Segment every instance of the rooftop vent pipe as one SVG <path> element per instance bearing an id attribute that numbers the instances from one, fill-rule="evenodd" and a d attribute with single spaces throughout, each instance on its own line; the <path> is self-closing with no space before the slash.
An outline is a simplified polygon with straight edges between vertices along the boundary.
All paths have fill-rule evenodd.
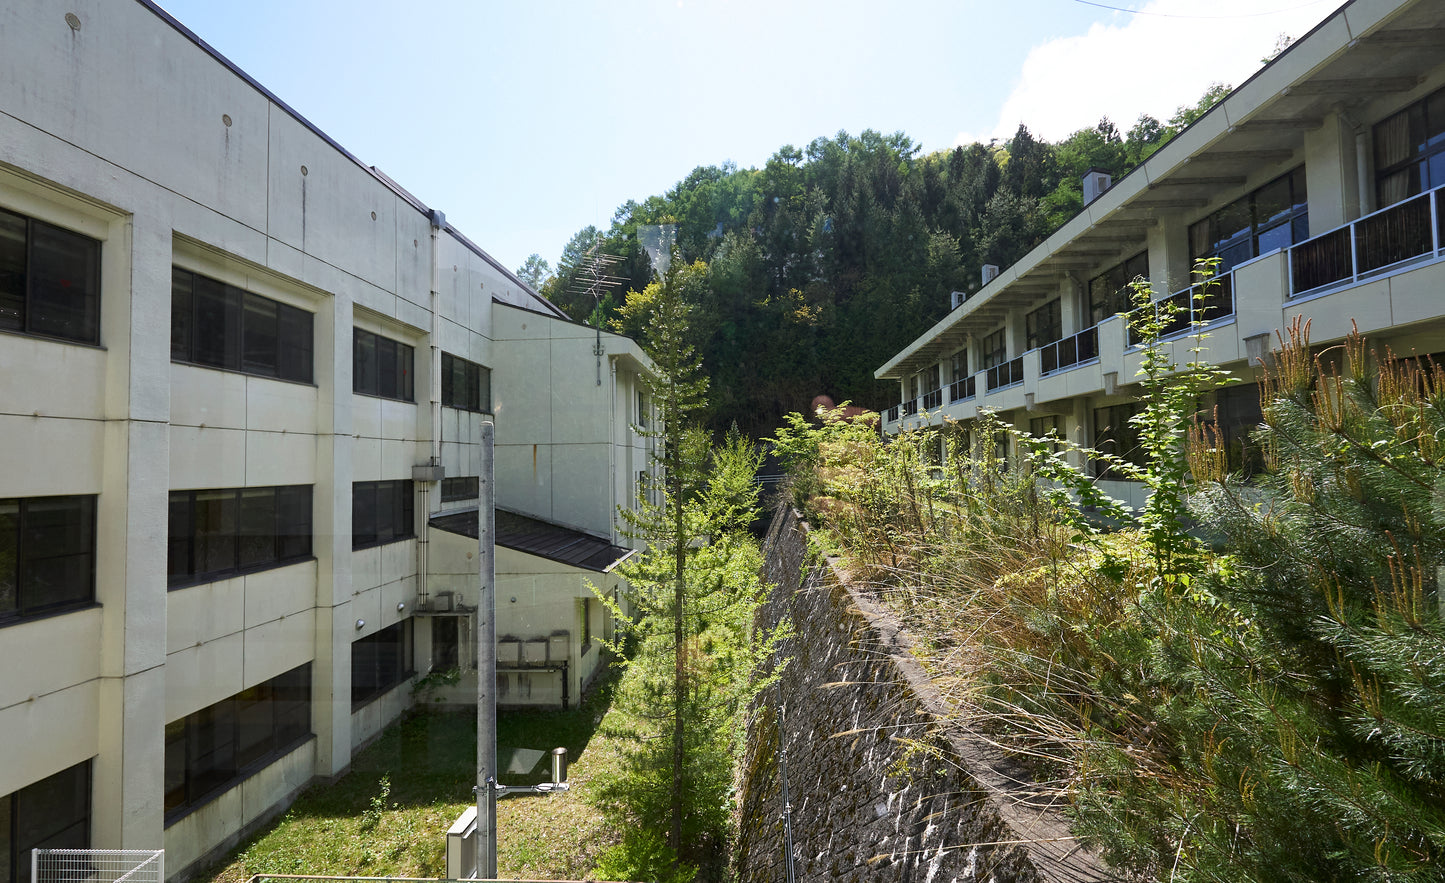
<path id="1" fill-rule="evenodd" d="M 985 286 L 998 276 L 1000 271 L 1000 266 L 993 264 L 984 264 L 982 267 L 982 282 Z"/>

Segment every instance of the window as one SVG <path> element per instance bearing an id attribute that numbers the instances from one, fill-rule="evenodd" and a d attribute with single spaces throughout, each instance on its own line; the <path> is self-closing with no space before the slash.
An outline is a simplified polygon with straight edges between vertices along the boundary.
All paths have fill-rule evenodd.
<path id="1" fill-rule="evenodd" d="M 478 499 L 479 495 L 479 477 L 475 476 L 443 478 L 441 482 L 441 502 L 453 502 Z"/>
<path id="2" fill-rule="evenodd" d="M 354 330 L 353 390 L 357 393 L 410 402 L 414 400 L 414 383 L 413 372 L 414 352 L 413 347 L 358 328 Z"/>
<path id="3" fill-rule="evenodd" d="M 1142 409 L 1137 403 L 1126 403 L 1097 409 L 1093 411 L 1094 429 L 1094 448 L 1102 453 L 1113 455 L 1137 466 L 1143 466 L 1145 461 L 1138 428 L 1130 420 Z M 1095 475 L 1101 478 L 1120 479 L 1125 478 L 1103 461 L 1095 461 Z"/>
<path id="4" fill-rule="evenodd" d="M 981 347 L 982 369 L 988 369 L 1007 361 L 1007 353 L 1005 329 L 1001 328 L 983 338 Z"/>
<path id="5" fill-rule="evenodd" d="M 641 390 L 636 391 L 636 425 L 645 431 L 649 427 L 648 414 L 648 409 L 649 405 L 646 394 Z"/>
<path id="6" fill-rule="evenodd" d="M 448 407 L 477 412 L 487 412 L 491 411 L 490 388 L 490 369 L 444 352 L 441 356 L 442 388 L 442 404 Z"/>
<path id="7" fill-rule="evenodd" d="M 400 684 L 413 674 L 412 653 L 412 620 L 408 619 L 352 643 L 352 710 L 367 704 Z"/>
<path id="8" fill-rule="evenodd" d="M 1095 325 L 1117 314 L 1127 312 L 1132 309 L 1130 284 L 1137 278 L 1149 279 L 1148 252 L 1141 252 L 1090 280 L 1088 294 L 1090 325 Z"/>
<path id="9" fill-rule="evenodd" d="M 1218 388 L 1214 394 L 1214 407 L 1206 409 L 1200 416 L 1202 422 L 1211 426 L 1219 435 L 1212 437 L 1206 434 L 1206 439 L 1215 440 L 1224 448 L 1227 468 L 1231 471 L 1249 477 L 1264 472 L 1264 451 L 1251 435 L 1263 422 L 1259 385 L 1254 383 Z"/>
<path id="10" fill-rule="evenodd" d="M 0 209 L 0 329 L 91 344 L 99 343 L 100 265 L 100 244 L 97 240 L 24 216 Z"/>
<path id="11" fill-rule="evenodd" d="M 1035 349 L 1061 339 L 1061 302 L 1057 298 L 1026 315 L 1026 349 Z"/>
<path id="12" fill-rule="evenodd" d="M 90 848 L 91 761 L 85 761 L 0 798 L 0 880 L 4 883 L 30 883 L 31 850 L 35 848 Z"/>
<path id="13" fill-rule="evenodd" d="M 413 486 L 412 480 L 392 480 L 394 481 L 358 482 L 353 484 L 353 549 L 360 549 L 415 537 Z"/>
<path id="14" fill-rule="evenodd" d="M 0 499 L 0 624 L 32 616 L 84 607 L 94 602 L 96 497 L 92 496 L 57 496 L 48 497 Z"/>
<path id="15" fill-rule="evenodd" d="M 312 487 L 307 485 L 273 487 L 172 491 L 169 497 L 168 581 L 172 588 L 212 581 L 231 575 L 261 570 L 311 558 L 312 554 Z"/>
<path id="16" fill-rule="evenodd" d="M 1373 131 L 1376 174 L 1376 194 L 1379 207 L 1386 207 L 1409 197 L 1445 184 L 1445 89 L 1441 89 L 1377 124 Z"/>
<path id="17" fill-rule="evenodd" d="M 951 382 L 957 382 L 965 379 L 968 375 L 968 353 L 967 349 L 962 349 L 952 355 L 950 359 L 950 364 Z"/>
<path id="18" fill-rule="evenodd" d="M 314 317 L 311 313 L 174 266 L 173 270 L 171 360 L 310 384 L 313 380 L 314 347 L 313 336 Z"/>
<path id="19" fill-rule="evenodd" d="M 311 735 L 311 667 L 308 663 L 166 725 L 165 738 L 164 805 L 168 825 L 278 759 Z"/>
<path id="20" fill-rule="evenodd" d="M 578 599 L 581 627 L 581 647 L 579 655 L 585 656 L 590 651 L 592 644 L 591 612 L 593 605 L 589 599 Z"/>
<path id="21" fill-rule="evenodd" d="M 1308 238 L 1308 210 L 1304 168 L 1300 166 L 1213 213 L 1189 228 L 1191 255 L 1194 259 L 1219 257 L 1216 274 L 1223 274 L 1244 261 L 1273 250 L 1290 246 Z"/>
<path id="22" fill-rule="evenodd" d="M 459 620 L 455 617 L 430 617 L 432 636 L 432 670 L 440 672 L 451 671 L 459 668 L 460 653 Z"/>

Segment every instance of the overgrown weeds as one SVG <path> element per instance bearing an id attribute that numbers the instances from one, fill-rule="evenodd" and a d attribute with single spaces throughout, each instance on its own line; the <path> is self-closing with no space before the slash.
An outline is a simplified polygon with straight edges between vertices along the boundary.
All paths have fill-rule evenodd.
<path id="1" fill-rule="evenodd" d="M 1194 413 L 1197 392 L 1221 380 L 1193 366 L 1146 361 L 1148 395 L 1138 422 L 1147 456 L 1142 464 L 1121 463 L 1055 439 L 1032 439 L 983 416 L 967 429 L 949 425 L 881 440 L 865 427 L 826 413 L 817 424 L 795 416 L 777 440 L 794 476 L 795 499 L 826 532 L 849 570 L 891 604 L 927 649 L 925 663 L 967 719 L 1034 766 L 1044 802 L 1067 802 L 1079 832 L 1121 867 L 1170 880 L 1439 880 L 1445 845 L 1445 645 L 1439 582 L 1445 546 L 1445 371 L 1427 362 L 1371 353 L 1359 338 L 1321 354 L 1311 349 L 1304 325 L 1282 342 L 1262 387 L 1264 423 L 1254 435 L 1269 468 L 1248 482 L 1228 473 L 1220 435 Z M 1142 516 L 1105 497 L 1076 464 L 1100 459 L 1155 491 Z M 1006 431 L 1024 455 L 1004 464 L 994 453 Z M 1164 319 L 1135 326 L 1155 354 Z M 1190 528 L 1198 524 L 1224 540 L 1218 548 L 1203 544 Z"/>

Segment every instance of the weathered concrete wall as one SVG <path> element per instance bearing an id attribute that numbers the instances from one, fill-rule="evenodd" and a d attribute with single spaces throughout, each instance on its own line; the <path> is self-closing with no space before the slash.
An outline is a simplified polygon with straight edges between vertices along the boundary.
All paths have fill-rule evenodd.
<path id="1" fill-rule="evenodd" d="M 1052 811 L 1027 804 L 1032 790 L 1026 773 L 968 729 L 932 687 L 892 617 L 863 593 L 841 582 L 830 564 L 808 560 L 805 526 L 794 512 L 780 512 L 771 526 L 766 547 L 766 576 L 776 588 L 764 615 L 771 623 L 788 616 L 797 632 L 781 654 L 792 659 L 779 684 L 761 697 L 751 722 L 742 785 L 738 861 L 742 881 L 786 881 L 782 786 L 778 731 L 778 706 L 783 705 L 786 780 L 791 806 L 796 879 L 802 881 L 961 883 L 965 881 L 1091 881 L 1117 879 L 1103 863 L 1073 840 L 1063 819 Z"/>

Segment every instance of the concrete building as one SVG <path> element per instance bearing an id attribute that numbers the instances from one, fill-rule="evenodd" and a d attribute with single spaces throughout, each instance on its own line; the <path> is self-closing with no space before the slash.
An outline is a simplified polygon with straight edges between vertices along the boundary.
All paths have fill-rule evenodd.
<path id="1" fill-rule="evenodd" d="M 1127 418 L 1138 408 L 1140 351 L 1130 339 L 1119 290 L 1138 274 L 1150 281 L 1156 302 L 1172 299 L 1186 308 L 1169 336 L 1177 363 L 1190 362 L 1194 319 L 1208 332 L 1203 358 L 1229 369 L 1241 381 L 1202 403 L 1207 414 L 1215 404 L 1236 465 L 1248 465 L 1248 429 L 1258 422 L 1258 361 L 1298 316 L 1308 318 L 1316 345 L 1338 343 L 1356 323 L 1375 345 L 1402 355 L 1445 354 L 1445 238 L 1445 5 L 1427 0 L 1357 0 L 1347 3 L 1123 179 L 1094 185 L 1103 192 L 1047 240 L 968 297 L 956 292 L 951 313 L 874 373 L 900 383 L 900 403 L 884 415 L 886 432 L 956 420 L 965 432 L 983 408 L 1018 428 L 1040 434 L 1053 429 L 1075 442 L 1132 457 L 1138 452 Z M 1219 258 L 1218 288 L 1190 314 L 1190 271 L 1195 258 Z M 1112 495 L 1139 506 L 1143 489 L 1097 472 Z"/>
<path id="2" fill-rule="evenodd" d="M 147 0 L 14 1 L 0 7 L 0 748 L 0 883 L 28 880 L 31 846 L 165 847 L 173 878 L 279 810 L 306 784 L 344 772 L 354 752 L 415 701 L 408 685 L 436 665 L 466 668 L 481 561 L 497 550 L 474 526 L 494 499 L 522 529 L 497 559 L 498 597 L 518 597 L 516 614 L 504 609 L 499 633 L 532 646 L 509 683 L 518 704 L 576 695 L 598 665 L 592 639 L 608 627 L 584 580 L 615 589 L 612 566 L 629 551 L 614 516 L 648 466 L 636 408 L 648 362 L 631 341 L 581 328 L 380 171 L 363 164 Z M 496 422 L 496 488 L 482 484 L 483 427 Z M 528 539 L 527 525 L 549 533 L 550 542 Z"/>

